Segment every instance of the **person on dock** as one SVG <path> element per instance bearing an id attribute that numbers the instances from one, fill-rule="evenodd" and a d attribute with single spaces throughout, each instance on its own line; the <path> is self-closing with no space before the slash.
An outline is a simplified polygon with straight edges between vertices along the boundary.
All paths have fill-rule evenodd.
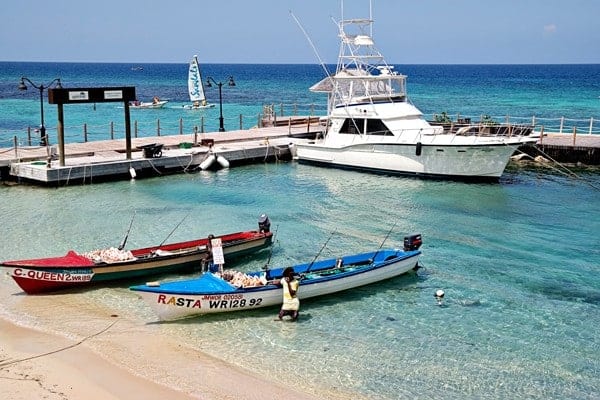
<path id="1" fill-rule="evenodd" d="M 283 277 L 279 282 L 283 289 L 283 303 L 278 316 L 279 320 L 282 320 L 285 315 L 290 316 L 292 321 L 297 321 L 299 314 L 299 307 L 300 303 L 297 294 L 299 286 L 299 281 L 294 276 L 294 271 L 292 267 L 287 267 L 283 273 Z"/>

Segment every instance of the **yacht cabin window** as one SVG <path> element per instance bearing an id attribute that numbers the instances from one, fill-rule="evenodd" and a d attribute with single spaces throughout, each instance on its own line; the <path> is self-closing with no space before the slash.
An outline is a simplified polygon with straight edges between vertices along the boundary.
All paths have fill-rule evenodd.
<path id="1" fill-rule="evenodd" d="M 386 125 L 379 119 L 366 119 L 354 118 L 356 119 L 347 118 L 342 125 L 339 133 L 348 134 L 365 134 L 370 135 L 393 136 L 392 132 L 388 129 Z"/>

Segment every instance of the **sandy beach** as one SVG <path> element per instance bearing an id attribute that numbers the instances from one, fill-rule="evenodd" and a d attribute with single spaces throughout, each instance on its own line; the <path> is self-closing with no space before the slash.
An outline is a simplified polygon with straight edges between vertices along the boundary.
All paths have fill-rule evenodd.
<path id="1" fill-rule="evenodd" d="M 193 388 L 189 387 L 179 390 L 145 379 L 110 361 L 111 354 L 99 354 L 86 345 L 85 339 L 77 341 L 16 325 L 0 318 L 0 398 L 13 400 L 46 399 L 85 399 L 89 400 L 126 399 L 277 399 L 289 399 L 308 400 L 314 398 L 306 394 L 299 393 L 208 356 L 195 353 L 193 360 L 185 358 L 189 355 L 184 349 L 178 358 L 192 365 L 198 377 Z M 139 347 L 140 351 L 154 351 L 146 346 L 166 350 L 159 341 L 152 343 L 142 340 Z M 139 365 L 140 370 L 153 369 L 153 365 Z"/>

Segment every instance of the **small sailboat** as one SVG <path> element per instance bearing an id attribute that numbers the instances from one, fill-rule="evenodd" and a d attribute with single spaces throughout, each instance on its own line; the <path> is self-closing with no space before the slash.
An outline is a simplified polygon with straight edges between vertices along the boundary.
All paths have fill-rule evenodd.
<path id="1" fill-rule="evenodd" d="M 214 107 L 216 105 L 207 103 L 204 90 L 204 85 L 203 83 L 199 65 L 197 55 L 194 55 L 190 63 L 188 73 L 188 91 L 192 105 L 185 105 L 184 108 L 189 109 L 201 109 Z"/>

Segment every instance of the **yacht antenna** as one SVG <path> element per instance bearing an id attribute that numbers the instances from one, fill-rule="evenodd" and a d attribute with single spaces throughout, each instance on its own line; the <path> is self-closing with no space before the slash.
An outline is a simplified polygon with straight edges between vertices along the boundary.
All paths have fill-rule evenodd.
<path id="1" fill-rule="evenodd" d="M 298 19 L 290 9 L 290 14 L 297 24 L 308 41 L 312 48 L 321 66 L 325 72 L 327 76 L 331 78 L 331 76 L 319 54 L 313 42 Z"/>

